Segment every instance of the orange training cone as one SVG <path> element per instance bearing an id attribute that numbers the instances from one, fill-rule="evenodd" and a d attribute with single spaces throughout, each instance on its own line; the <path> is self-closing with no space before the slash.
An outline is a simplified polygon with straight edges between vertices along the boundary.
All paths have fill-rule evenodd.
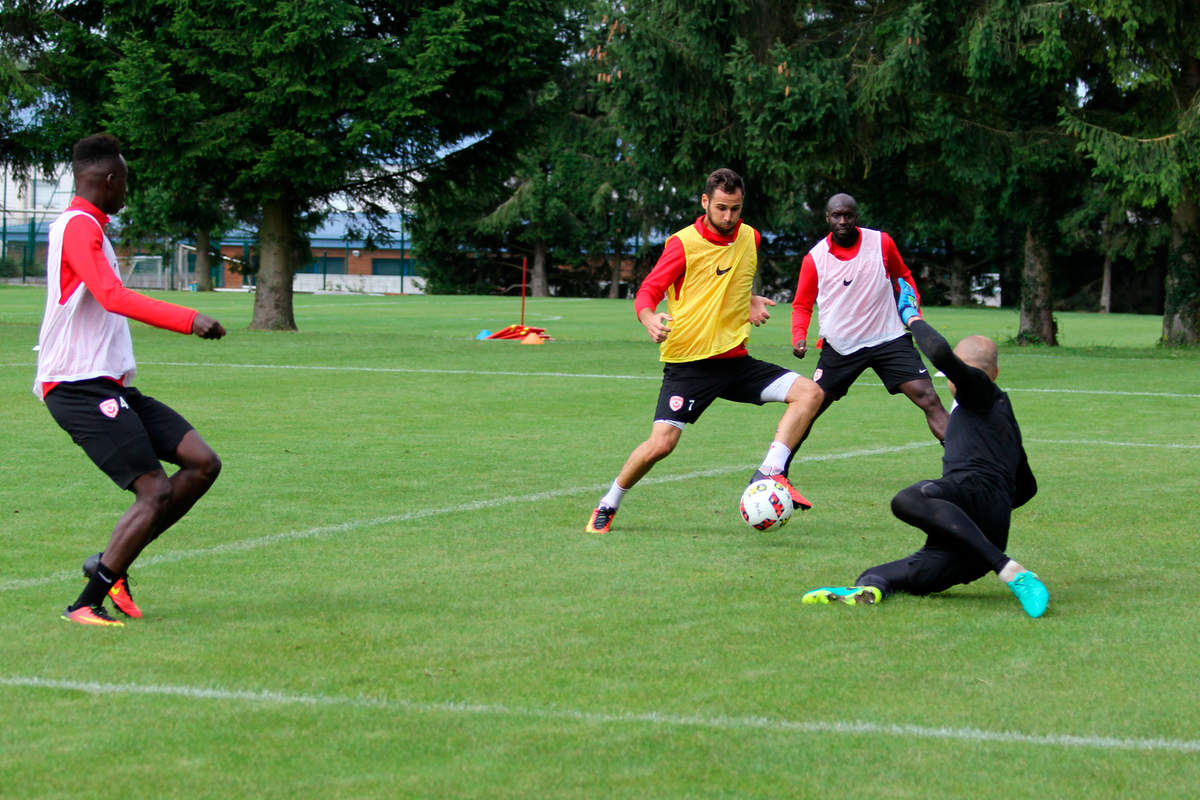
<path id="1" fill-rule="evenodd" d="M 522 344 L 544 344 L 544 340 L 540 334 L 536 332 L 530 332 L 519 342 Z"/>

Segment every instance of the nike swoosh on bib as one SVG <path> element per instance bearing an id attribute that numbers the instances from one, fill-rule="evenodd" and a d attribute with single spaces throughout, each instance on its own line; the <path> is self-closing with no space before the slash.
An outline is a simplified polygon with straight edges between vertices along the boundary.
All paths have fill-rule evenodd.
<path id="1" fill-rule="evenodd" d="M 729 272 L 733 267 L 728 267 L 724 269 L 716 268 L 716 273 L 718 276 L 723 275 Z"/>
<path id="2" fill-rule="evenodd" d="M 849 279 L 851 280 L 843 280 L 843 284 L 844 286 L 848 286 L 852 284 L 853 279 Z"/>

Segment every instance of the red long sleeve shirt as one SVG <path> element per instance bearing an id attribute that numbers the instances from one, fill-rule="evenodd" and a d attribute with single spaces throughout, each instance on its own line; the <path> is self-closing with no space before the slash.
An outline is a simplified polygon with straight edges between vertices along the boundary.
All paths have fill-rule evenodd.
<path id="1" fill-rule="evenodd" d="M 73 316 L 78 312 L 65 310 L 77 292 L 88 292 L 105 312 L 184 334 L 191 334 L 196 310 L 148 297 L 125 287 L 105 252 L 104 226 L 109 222 L 108 216 L 87 200 L 76 196 L 67 211 L 84 212 L 70 217 L 62 230 L 61 253 L 58 264 L 48 264 L 48 278 L 52 280 L 57 274 L 57 299 L 48 308 L 39 342 L 39 373 L 47 372 L 60 375 L 74 372 L 73 365 L 92 364 L 92 358 L 86 355 L 89 348 L 112 347 L 109 340 L 90 342 L 88 324 L 65 328 L 50 324 L 53 306 Z M 42 397 L 66 378 L 43 380 L 40 387 Z M 121 362 L 133 363 L 131 351 Z M 119 382 L 121 375 L 105 375 Z M 91 333 L 93 337 L 104 335 L 98 330 Z M 55 299 L 53 289 L 48 302 Z M 73 330 L 69 337 L 65 330 Z"/>
<path id="2" fill-rule="evenodd" d="M 806 341 L 815 302 L 818 295 L 819 277 L 813 256 L 809 253 L 804 256 L 792 305 L 792 344 Z M 916 284 L 891 236 L 885 232 L 881 232 L 881 246 L 885 270 L 892 279 L 903 278 L 911 285 L 916 293 Z M 860 230 L 857 240 L 849 247 L 842 247 L 833 240 L 832 235 L 827 236 L 830 254 L 842 260 L 850 260 L 858 254 L 863 238 Z"/>
<path id="3" fill-rule="evenodd" d="M 148 297 L 125 287 L 113 270 L 103 252 L 101 230 L 85 219 L 77 217 L 68 222 L 64 231 L 60 283 L 60 305 L 64 305 L 78 287 L 83 283 L 106 310 L 150 325 L 190 335 L 197 310 Z M 108 224 L 110 218 L 86 199 L 76 196 L 68 208 L 83 210 L 95 218 L 102 228 Z"/>
<path id="4" fill-rule="evenodd" d="M 674 295 L 678 299 L 687 268 L 686 254 L 682 242 L 673 234 L 666 242 L 663 251 L 654 267 L 641 284 L 635 297 L 635 315 L 639 315 L 643 309 L 654 311 L 670 289 Z M 737 238 L 742 223 L 740 219 L 730 236 L 725 236 L 707 227 L 703 214 L 694 221 L 694 227 L 704 239 L 717 245 L 731 246 Z M 743 355 L 746 351 L 744 345 L 721 355 L 728 356 Z M 755 229 L 755 249 L 761 246 L 761 233 Z"/>

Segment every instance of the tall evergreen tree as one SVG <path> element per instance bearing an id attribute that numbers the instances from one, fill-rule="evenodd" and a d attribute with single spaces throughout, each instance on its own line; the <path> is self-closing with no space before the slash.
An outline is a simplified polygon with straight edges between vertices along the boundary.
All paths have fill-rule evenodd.
<path id="1" fill-rule="evenodd" d="M 36 168 L 49 175 L 63 163 L 75 141 L 100 129 L 103 117 L 103 107 L 110 85 L 107 74 L 118 53 L 104 38 L 104 0 L 83 0 L 71 3 L 51 3 L 46 0 L 14 0 L 0 6 L 0 87 L 7 91 L 7 103 L 0 110 L 0 124 L 5 130 L 0 157 L 20 170 Z"/>
<path id="2" fill-rule="evenodd" d="M 1074 200 L 1064 189 L 1086 173 L 1057 124 L 1059 107 L 1071 101 L 1073 57 L 1062 41 L 1067 20 L 1031 0 L 933 0 L 863 4 L 787 3 L 765 0 L 748 4 L 612 3 L 609 17 L 612 90 L 609 100 L 639 154 L 648 155 L 677 183 L 719 161 L 744 170 L 756 188 L 754 214 L 768 230 L 817 236 L 825 231 L 821 213 L 825 199 L 835 191 L 851 191 L 875 227 L 898 227 L 901 241 L 938 254 L 959 273 L 1015 252 L 1022 262 L 1022 337 L 1054 343 L 1049 266 L 1057 242 L 1055 222 Z"/>
<path id="3" fill-rule="evenodd" d="M 514 149 L 506 157 L 484 142 L 455 153 L 420 181 L 418 231 L 422 257 L 435 277 L 434 290 L 450 290 L 455 283 L 509 287 L 513 270 L 528 260 L 531 291 L 535 297 L 549 293 L 551 284 L 562 293 L 591 294 L 606 282 L 609 296 L 619 295 L 622 259 L 636 244 L 642 209 L 636 164 L 628 155 L 609 114 L 597 106 L 598 49 L 590 38 L 587 17 L 577 9 L 568 11 L 561 20 L 559 37 L 568 53 L 553 77 L 537 93 L 537 113 L 526 118 Z M 475 251 L 469 259 L 462 256 L 464 245 Z"/>
<path id="4" fill-rule="evenodd" d="M 1200 341 L 1200 7 L 1192 0 L 1093 0 L 1078 3 L 1094 27 L 1089 52 L 1097 67 L 1086 79 L 1087 101 L 1079 112 L 1064 113 L 1063 125 L 1079 139 L 1081 149 L 1095 161 L 1097 174 L 1126 202 L 1135 208 L 1152 209 L 1162 202 L 1170 207 L 1170 241 L 1162 338 L 1168 344 L 1194 344 Z"/>
<path id="5" fill-rule="evenodd" d="M 224 101 L 206 77 L 174 68 L 169 49 L 185 49 L 198 32 L 191 29 L 188 19 L 168 15 L 155 33 L 155 43 L 146 42 L 137 30 L 122 38 L 122 57 L 112 68 L 113 98 L 107 108 L 107 127 L 122 140 L 131 171 L 137 178 L 137 187 L 122 218 L 123 236 L 149 239 L 156 236 L 195 237 L 197 287 L 203 292 L 213 289 L 211 270 L 211 236 L 235 225 L 232 206 L 225 192 L 227 178 L 219 153 L 209 140 L 209 125 L 196 123 L 209 110 L 222 108 Z"/>
<path id="6" fill-rule="evenodd" d="M 433 158 L 439 149 L 467 137 L 491 135 L 516 123 L 531 107 L 530 93 L 561 60 L 554 34 L 556 4 L 550 0 L 439 0 L 435 2 L 349 2 L 297 3 L 286 0 L 110 0 L 79 4 L 95 17 L 50 30 L 45 42 L 30 36 L 30 52 L 44 62 L 45 97 L 53 98 L 81 82 L 71 67 L 94 78 L 96 88 L 69 95 L 89 120 L 116 123 L 135 144 L 146 175 L 162 180 L 164 191 L 199 195 L 200 204 L 171 206 L 186 216 L 225 202 L 243 219 L 259 219 L 260 265 L 252 328 L 294 329 L 291 282 L 316 216 L 334 195 L 362 200 L 369 218 L 384 211 L 371 201 L 396 195 L 408 175 Z M 49 3 L 27 0 L 43 21 L 53 16 Z M 190 127 L 179 137 L 173 122 L 181 111 Z M 136 109 L 139 103 L 161 104 L 164 113 Z M 103 57 L 75 64 L 97 47 Z"/>

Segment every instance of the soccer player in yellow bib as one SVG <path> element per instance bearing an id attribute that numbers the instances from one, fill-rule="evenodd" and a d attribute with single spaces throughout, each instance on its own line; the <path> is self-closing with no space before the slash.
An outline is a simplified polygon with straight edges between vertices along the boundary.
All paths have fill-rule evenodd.
<path id="1" fill-rule="evenodd" d="M 651 339 L 660 345 L 660 360 L 664 362 L 663 377 L 650 437 L 634 449 L 608 490 L 593 511 L 585 530 L 599 535 L 608 532 L 625 493 L 676 447 L 685 424 L 695 422 L 716 398 L 745 403 L 783 402 L 787 405 L 763 462 L 751 480 L 773 476 L 786 486 L 796 508 L 812 508 L 784 474 L 789 456 L 809 427 L 824 396 L 815 382 L 779 366 L 750 357 L 746 347 L 751 327 L 767 322 L 773 301 L 752 293 L 761 233 L 741 221 L 745 190 L 743 179 L 734 171 L 722 168 L 709 175 L 700 201 L 704 213 L 692 224 L 669 237 L 660 258 L 637 292 L 634 311 Z M 656 310 L 664 297 L 668 300 L 666 312 Z"/>

